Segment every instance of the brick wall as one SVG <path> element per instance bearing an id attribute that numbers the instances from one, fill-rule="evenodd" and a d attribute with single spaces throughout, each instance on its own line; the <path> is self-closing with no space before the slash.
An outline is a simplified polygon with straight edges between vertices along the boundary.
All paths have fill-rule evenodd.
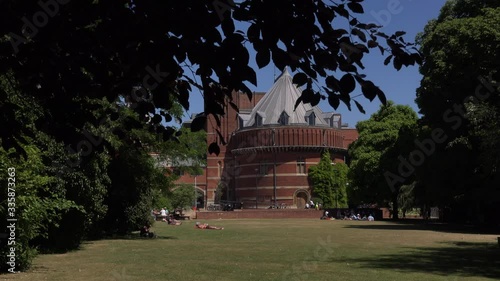
<path id="1" fill-rule="evenodd" d="M 322 216 L 324 211 L 320 210 L 297 210 L 289 209 L 279 210 L 281 209 L 273 210 L 264 210 L 259 209 L 255 210 L 239 210 L 223 212 L 197 212 L 196 219 L 200 220 L 207 219 L 272 219 L 295 218 L 303 218 L 318 219 Z"/>

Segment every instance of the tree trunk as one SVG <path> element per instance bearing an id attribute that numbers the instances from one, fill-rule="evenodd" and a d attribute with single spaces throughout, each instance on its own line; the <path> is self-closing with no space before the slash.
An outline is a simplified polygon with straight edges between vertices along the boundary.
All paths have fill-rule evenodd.
<path id="1" fill-rule="evenodd" d="M 398 194 L 396 193 L 394 193 L 393 198 L 393 212 L 392 216 L 393 215 L 392 219 L 394 220 L 398 220 L 399 205 L 398 204 Z"/>

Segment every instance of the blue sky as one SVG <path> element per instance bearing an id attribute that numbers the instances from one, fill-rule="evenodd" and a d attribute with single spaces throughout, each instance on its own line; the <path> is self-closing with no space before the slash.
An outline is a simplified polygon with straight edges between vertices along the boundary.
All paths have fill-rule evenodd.
<path id="1" fill-rule="evenodd" d="M 388 35 L 400 30 L 407 32 L 404 39 L 413 43 L 417 33 L 421 32 L 428 21 L 437 17 L 446 0 L 365 0 L 363 4 L 365 13 L 357 17 L 360 21 L 368 23 L 372 22 L 383 26 L 382 31 Z M 369 54 L 365 56 L 363 62 L 366 68 L 360 72 L 364 74 L 384 91 L 388 100 L 392 100 L 397 104 L 411 105 L 418 113 L 418 109 L 414 101 L 415 97 L 415 92 L 420 83 L 421 77 L 417 66 L 403 67 L 399 72 L 390 65 L 384 67 L 383 62 L 387 55 L 382 56 L 378 49 L 371 49 Z M 362 96 L 356 99 L 364 107 L 366 114 L 360 113 L 353 104 L 351 112 L 342 103 L 336 111 L 342 114 L 343 122 L 348 123 L 350 127 L 354 127 L 357 122 L 368 119 L 370 115 L 377 111 L 381 102 L 377 99 L 371 102 Z M 257 87 L 247 84 L 251 90 L 259 92 L 267 92 L 272 86 L 275 75 L 277 76 L 282 72 L 271 65 L 259 70 L 255 63 L 254 53 L 250 51 L 252 64 L 250 66 L 256 70 L 258 82 Z M 203 100 L 201 94 L 197 91 L 192 91 L 190 101 L 190 109 L 185 118 L 186 120 L 191 114 L 203 112 Z M 319 106 L 324 111 L 334 111 L 326 101 L 322 101 Z M 355 91 L 351 96 L 362 94 L 358 85 Z"/>

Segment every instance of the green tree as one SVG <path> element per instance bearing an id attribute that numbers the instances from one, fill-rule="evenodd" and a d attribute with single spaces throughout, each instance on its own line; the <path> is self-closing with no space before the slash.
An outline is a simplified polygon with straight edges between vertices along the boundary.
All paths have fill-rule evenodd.
<path id="1" fill-rule="evenodd" d="M 492 212 L 491 208 L 498 203 L 500 196 L 496 188 L 500 182 L 498 172 L 500 166 L 498 134 L 500 127 L 496 117 L 500 112 L 500 91 L 498 87 L 500 62 L 500 2 L 491 0 L 454 0 L 446 3 L 437 19 L 430 21 L 417 39 L 425 59 L 420 69 L 423 76 L 420 86 L 417 90 L 417 103 L 422 114 L 422 123 L 429 135 L 433 130 L 442 130 L 446 138 L 445 142 L 436 145 L 435 151 L 417 171 L 418 179 L 424 189 L 421 193 L 426 196 L 425 200 L 444 208 L 467 210 L 468 216 L 460 215 L 463 219 L 479 221 L 485 219 L 484 215 Z"/>
<path id="2" fill-rule="evenodd" d="M 349 167 L 344 163 L 334 163 L 333 168 L 334 175 L 333 182 L 333 190 L 335 203 L 334 206 L 336 208 L 348 208 L 349 206 L 348 204 L 349 202 L 347 194 L 348 179 L 348 175 Z"/>
<path id="3" fill-rule="evenodd" d="M 404 152 L 408 150 L 408 146 L 412 146 L 414 138 L 413 132 L 418 119 L 417 115 L 411 107 L 403 105 L 396 105 L 390 101 L 386 105 L 382 105 L 378 111 L 371 116 L 368 120 L 359 122 L 356 125 L 359 135 L 358 139 L 350 145 L 348 152 L 351 160 L 350 164 L 349 175 L 350 181 L 349 190 L 351 201 L 357 204 L 372 203 L 386 204 L 391 201 L 393 205 L 393 216 L 397 219 L 397 199 L 401 184 L 406 183 L 407 180 L 391 185 L 387 178 L 388 173 L 398 174 L 398 169 L 399 155 L 405 155 Z"/>
<path id="4" fill-rule="evenodd" d="M 73 209 L 80 210 L 82 209 L 72 201 L 66 199 L 64 184 L 56 177 L 52 176 L 42 161 L 47 152 L 42 151 L 32 144 L 23 148 L 27 153 L 27 159 L 17 159 L 13 150 L 7 152 L 0 147 L 0 168 L 2 172 L 0 176 L 0 191 L 2 195 L 0 203 L 0 215 L 3 219 L 0 223 L 1 230 L 7 230 L 7 224 L 12 224 L 7 219 L 16 219 L 14 229 L 8 229 L 15 232 L 15 240 L 11 241 L 16 244 L 4 243 L 0 250 L 1 269 L 12 268 L 8 264 L 11 247 L 15 248 L 15 272 L 29 268 L 33 259 L 38 251 L 33 242 L 47 239 L 51 228 L 60 226 L 63 214 Z"/>
<path id="5" fill-rule="evenodd" d="M 173 189 L 172 194 L 172 206 L 177 209 L 182 209 L 187 208 L 193 206 L 193 205 L 195 198 L 195 193 L 194 186 L 189 184 L 179 184 Z"/>
<path id="6" fill-rule="evenodd" d="M 323 203 L 323 208 L 342 208 L 347 207 L 347 195 L 345 190 L 347 182 L 347 165 L 340 163 L 332 164 L 332 160 L 329 152 L 326 151 L 322 153 L 320 161 L 317 165 L 311 166 L 309 169 L 308 177 L 312 184 L 312 195 L 320 199 Z"/>

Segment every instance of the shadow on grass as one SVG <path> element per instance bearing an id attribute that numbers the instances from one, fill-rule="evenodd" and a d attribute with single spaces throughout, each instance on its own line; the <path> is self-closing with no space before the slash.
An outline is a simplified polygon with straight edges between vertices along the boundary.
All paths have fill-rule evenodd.
<path id="1" fill-rule="evenodd" d="M 344 228 L 350 228 L 384 230 L 426 230 L 443 232 L 452 233 L 475 234 L 500 234 L 500 229 L 496 228 L 491 228 L 481 227 L 470 225 L 451 224 L 432 221 L 414 220 L 401 220 L 397 221 L 386 221 L 392 224 L 372 224 L 371 222 L 367 222 L 363 221 L 358 225 L 349 225 Z"/>
<path id="2" fill-rule="evenodd" d="M 332 262 L 349 263 L 365 268 L 387 269 L 390 268 L 399 271 L 408 273 L 413 272 L 430 273 L 440 275 L 452 275 L 466 277 L 475 277 L 500 278 L 500 249 L 497 244 L 491 243 L 448 242 L 446 242 L 444 247 L 427 247 L 405 248 L 406 252 L 389 255 L 381 255 L 368 258 L 346 259 L 333 259 Z"/>
<path id="3" fill-rule="evenodd" d="M 152 238 L 146 237 L 142 237 L 138 234 L 132 234 L 128 235 L 117 235 L 106 237 L 100 240 L 158 240 L 156 239 L 164 240 L 175 240 L 179 238 L 175 236 L 170 236 L 156 235 Z"/>

